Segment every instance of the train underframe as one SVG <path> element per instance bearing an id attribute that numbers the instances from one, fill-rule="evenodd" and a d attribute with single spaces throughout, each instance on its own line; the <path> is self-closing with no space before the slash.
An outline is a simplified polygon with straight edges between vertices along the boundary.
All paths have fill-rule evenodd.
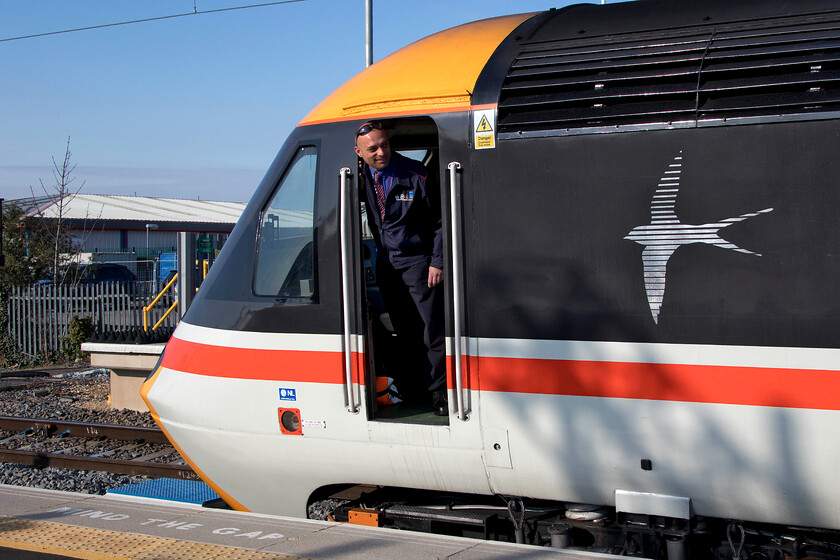
<path id="1" fill-rule="evenodd" d="M 620 512 L 612 508 L 594 505 L 551 502 L 502 495 L 490 496 L 433 492 L 401 488 L 368 486 L 326 487 L 313 496 L 308 508 L 310 518 L 446 535 L 642 558 L 675 560 L 692 559 L 730 559 L 775 560 L 800 559 L 840 560 L 840 534 L 836 531 L 756 523 L 696 516 L 689 520 Z"/>

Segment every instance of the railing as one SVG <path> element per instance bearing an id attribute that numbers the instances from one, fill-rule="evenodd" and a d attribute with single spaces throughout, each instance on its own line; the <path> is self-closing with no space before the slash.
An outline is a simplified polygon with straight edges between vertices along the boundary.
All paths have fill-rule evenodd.
<path id="1" fill-rule="evenodd" d="M 166 285 L 148 305 L 143 307 L 143 328 L 144 332 L 148 332 L 150 330 L 149 325 L 149 318 L 151 313 L 157 304 L 167 293 L 171 288 L 174 293 L 174 286 L 178 277 L 177 272 Z M 178 300 L 176 297 L 174 301 L 163 315 L 150 329 L 153 331 L 160 327 L 170 315 L 178 306 Z M 205 268 L 205 277 L 206 275 L 206 266 Z"/>
<path id="2" fill-rule="evenodd" d="M 155 282 L 133 282 L 125 284 L 114 283 L 69 285 L 18 286 L 11 289 L 8 300 L 8 331 L 20 350 L 27 355 L 34 356 L 47 351 L 61 351 L 67 348 L 64 340 L 68 334 L 68 326 L 72 317 L 90 317 L 94 328 L 101 332 L 143 328 L 143 307 L 155 293 Z M 174 327 L 178 322 L 174 315 L 162 319 L 163 308 L 152 313 L 152 320 L 168 327 Z"/>
<path id="3" fill-rule="evenodd" d="M 179 300 L 177 297 L 177 288 L 174 287 L 178 279 L 179 274 L 176 272 L 166 285 L 160 291 L 149 304 L 143 307 L 143 331 L 146 332 L 154 331 L 164 324 L 164 320 L 168 318 L 174 310 L 179 307 Z M 170 299 L 175 299 L 162 316 L 153 326 L 149 327 L 149 318 L 150 314 L 161 300 L 171 289 L 171 295 Z M 201 267 L 201 281 L 205 280 L 212 262 L 207 259 L 195 260 L 196 267 Z M 168 301 L 163 305 L 169 305 Z M 196 293 L 199 288 L 195 288 Z"/>

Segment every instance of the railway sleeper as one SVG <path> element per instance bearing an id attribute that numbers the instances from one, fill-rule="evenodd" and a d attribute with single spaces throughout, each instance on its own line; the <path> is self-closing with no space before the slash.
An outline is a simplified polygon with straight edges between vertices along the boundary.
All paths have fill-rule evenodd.
<path id="1" fill-rule="evenodd" d="M 132 451 L 141 445 L 140 443 L 130 443 L 115 448 L 92 454 L 91 457 L 101 457 L 106 458 L 114 455 L 121 452 L 128 452 Z"/>

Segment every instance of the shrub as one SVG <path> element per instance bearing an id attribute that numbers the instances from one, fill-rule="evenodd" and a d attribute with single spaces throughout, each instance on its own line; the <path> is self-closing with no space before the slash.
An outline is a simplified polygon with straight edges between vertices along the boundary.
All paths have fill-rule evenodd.
<path id="1" fill-rule="evenodd" d="M 85 358 L 88 356 L 88 352 L 83 352 L 80 347 L 82 343 L 89 341 L 93 331 L 92 317 L 83 317 L 73 316 L 70 320 L 68 327 L 68 336 L 62 340 L 65 355 L 71 360 Z"/>

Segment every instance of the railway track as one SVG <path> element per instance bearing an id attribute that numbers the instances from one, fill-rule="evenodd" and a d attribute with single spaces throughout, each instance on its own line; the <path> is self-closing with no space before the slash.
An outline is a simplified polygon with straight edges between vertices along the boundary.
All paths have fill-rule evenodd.
<path id="1" fill-rule="evenodd" d="M 28 466 L 103 471 L 116 474 L 143 475 L 155 478 L 175 478 L 198 481 L 198 476 L 169 443 L 162 431 L 156 428 L 136 427 L 45 419 L 0 416 L 0 442 L 0 462 L 14 463 Z"/>

